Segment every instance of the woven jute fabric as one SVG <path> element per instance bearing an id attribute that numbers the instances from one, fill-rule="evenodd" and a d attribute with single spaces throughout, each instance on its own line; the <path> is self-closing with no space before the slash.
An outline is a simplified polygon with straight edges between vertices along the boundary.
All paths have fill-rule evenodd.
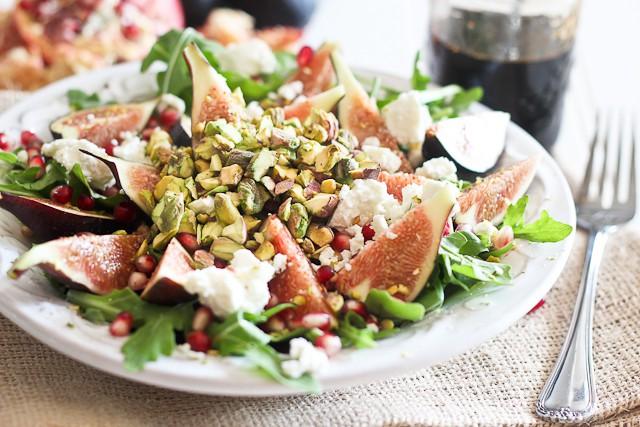
<path id="1" fill-rule="evenodd" d="M 108 375 L 63 356 L 36 341 L 0 315 L 0 426 L 153 426 L 162 425 L 200 426 L 205 425 L 235 426 L 360 425 L 545 425 L 534 415 L 535 401 L 552 367 L 561 346 L 574 305 L 584 256 L 585 236 L 579 232 L 569 261 L 561 277 L 547 296 L 543 307 L 520 320 L 503 334 L 479 347 L 444 364 L 409 375 L 367 385 L 317 395 L 276 398 L 240 398 L 199 396 L 142 385 Z M 627 228 L 610 240 L 600 277 L 594 324 L 594 352 L 599 400 L 598 412 L 592 423 L 596 425 L 640 425 L 640 231 Z"/>

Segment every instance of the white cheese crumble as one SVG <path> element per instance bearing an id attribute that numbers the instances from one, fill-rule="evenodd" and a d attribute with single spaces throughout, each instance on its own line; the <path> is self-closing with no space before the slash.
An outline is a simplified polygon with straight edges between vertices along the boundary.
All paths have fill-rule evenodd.
<path id="1" fill-rule="evenodd" d="M 301 81 L 296 80 L 285 84 L 280 87 L 277 92 L 277 95 L 287 101 L 292 101 L 302 94 L 304 87 Z"/>
<path id="2" fill-rule="evenodd" d="M 319 255 L 319 260 L 322 266 L 323 265 L 332 266 L 334 263 L 338 261 L 338 258 L 334 250 L 329 246 L 328 246 L 322 250 Z"/>
<path id="3" fill-rule="evenodd" d="M 42 154 L 57 161 L 67 170 L 71 170 L 75 164 L 79 164 L 83 173 L 89 183 L 93 188 L 102 190 L 114 184 L 115 180 L 109 168 L 101 161 L 89 155 L 80 152 L 80 149 L 103 156 L 106 154 L 105 150 L 87 140 L 67 139 L 59 139 L 51 142 L 47 143 L 42 146 Z"/>
<path id="4" fill-rule="evenodd" d="M 369 223 L 375 215 L 383 215 L 388 218 L 392 218 L 397 217 L 399 204 L 395 198 L 387 193 L 387 188 L 385 184 L 376 180 L 368 179 L 364 180 L 357 180 L 353 183 L 353 187 L 343 186 L 339 194 L 339 202 L 329 222 L 329 226 L 337 228 L 341 228 L 345 229 L 353 224 L 355 219 L 359 217 L 359 223 L 364 224 Z"/>
<path id="5" fill-rule="evenodd" d="M 457 169 L 455 164 L 450 160 L 444 157 L 438 157 L 426 161 L 419 167 L 415 170 L 415 174 L 436 180 L 457 180 Z"/>
<path id="6" fill-rule="evenodd" d="M 362 233 L 362 227 L 358 225 L 353 225 L 347 229 L 347 232 L 352 235 L 352 237 L 349 242 L 350 247 L 349 249 L 351 253 L 351 257 L 355 256 L 357 253 L 363 249 L 365 245 L 365 241 L 364 237 Z"/>
<path id="7" fill-rule="evenodd" d="M 199 270 L 195 270 L 187 274 L 183 286 L 189 293 L 197 295 L 200 303 L 209 307 L 216 315 L 224 317 L 240 310 L 253 313 L 257 313 L 263 310 L 270 298 L 268 283 L 275 274 L 275 269 L 269 262 L 261 261 L 254 256 L 252 252 L 246 249 L 242 249 L 235 252 L 234 256 L 228 268 L 221 269 L 214 266 Z"/>
<path id="8" fill-rule="evenodd" d="M 374 240 L 375 240 L 385 235 L 385 234 L 389 228 L 388 224 L 386 220 L 383 215 L 375 215 L 372 220 L 371 225 L 375 233 Z"/>
<path id="9" fill-rule="evenodd" d="M 276 275 L 285 271 L 287 267 L 287 256 L 284 254 L 277 253 L 274 257 L 272 261 L 272 264 L 275 270 Z"/>
<path id="10" fill-rule="evenodd" d="M 236 44 L 232 44 L 218 54 L 217 58 L 219 62 L 220 66 L 223 70 L 235 72 L 247 76 L 254 76 L 262 74 L 266 74 L 274 72 L 277 64 L 276 59 L 270 47 L 262 40 L 255 38 Z"/>
<path id="11" fill-rule="evenodd" d="M 322 350 L 313 346 L 314 345 L 304 338 L 299 337 L 291 340 L 290 345 L 289 355 L 291 359 L 282 362 L 282 368 L 285 374 L 291 378 L 298 378 L 307 373 L 312 374 L 316 374 L 320 372 L 328 366 L 329 362 L 327 354 Z"/>
<path id="12" fill-rule="evenodd" d="M 388 148 L 384 147 L 379 147 L 368 145 L 362 146 L 362 151 L 373 161 L 374 161 L 380 165 L 381 169 L 385 170 L 391 173 L 397 172 L 401 165 L 401 159 L 392 151 Z"/>
<path id="13" fill-rule="evenodd" d="M 380 139 L 374 136 L 370 136 L 365 138 L 362 142 L 361 147 L 380 147 Z"/>
<path id="14" fill-rule="evenodd" d="M 248 120 L 251 121 L 256 121 L 260 119 L 264 113 L 264 110 L 257 101 L 251 101 L 247 106 L 245 109 L 245 113 Z"/>
<path id="15" fill-rule="evenodd" d="M 121 135 L 122 141 L 120 145 L 114 147 L 113 152 L 114 156 L 115 156 L 128 161 L 147 164 L 151 164 L 150 160 L 146 155 L 146 150 L 147 142 L 142 140 L 136 135 L 130 132 L 123 132 Z"/>
<path id="16" fill-rule="evenodd" d="M 395 100 L 383 108 L 382 113 L 383 118 L 387 127 L 393 136 L 403 145 L 423 143 L 427 129 L 432 123 L 432 119 L 426 106 L 420 102 L 418 94 L 413 91 L 403 93 Z"/>

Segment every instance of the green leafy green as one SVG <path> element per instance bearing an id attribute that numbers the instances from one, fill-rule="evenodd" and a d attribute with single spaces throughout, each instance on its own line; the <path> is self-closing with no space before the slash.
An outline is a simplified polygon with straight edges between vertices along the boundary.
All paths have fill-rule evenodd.
<path id="1" fill-rule="evenodd" d="M 12 166 L 21 165 L 22 165 L 22 163 L 19 159 L 16 153 L 12 152 L 10 152 L 0 151 L 0 161 L 7 163 Z"/>
<path id="2" fill-rule="evenodd" d="M 515 237 L 533 242 L 557 242 L 561 241 L 570 235 L 574 228 L 569 225 L 559 222 L 552 218 L 546 210 L 541 212 L 539 219 L 532 223 L 526 224 L 524 222 L 525 213 L 528 202 L 528 196 L 524 194 L 516 203 L 509 206 L 505 215 L 502 226 L 509 226 L 513 228 Z"/>
<path id="3" fill-rule="evenodd" d="M 368 311 L 378 317 L 395 320 L 416 322 L 424 317 L 425 311 L 425 307 L 418 303 L 406 302 L 394 297 L 388 291 L 377 289 L 371 289 L 366 298 L 365 303 Z"/>
<path id="4" fill-rule="evenodd" d="M 483 91 L 481 87 L 475 87 L 467 90 L 456 93 L 450 101 L 449 106 L 454 109 L 455 113 L 458 114 L 468 109 L 473 102 L 477 102 L 481 100 L 483 96 Z"/>
<path id="5" fill-rule="evenodd" d="M 150 318 L 127 339 L 121 350 L 125 358 L 124 364 L 125 368 L 131 371 L 139 371 L 143 369 L 145 364 L 148 362 L 157 360 L 160 355 L 170 356 L 173 352 L 176 346 L 174 327 L 169 316 L 162 315 L 158 315 Z"/>
<path id="6" fill-rule="evenodd" d="M 442 307 L 445 301 L 444 286 L 441 281 L 437 266 L 436 266 L 430 280 L 427 288 L 416 298 L 415 302 L 423 305 L 425 309 L 425 314 L 436 310 Z"/>
<path id="7" fill-rule="evenodd" d="M 514 228 L 521 227 L 524 223 L 524 217 L 527 205 L 528 205 L 528 196 L 524 195 L 514 204 L 509 205 L 506 212 L 505 216 L 503 220 L 503 226 L 510 226 Z"/>
<path id="8" fill-rule="evenodd" d="M 364 319 L 353 311 L 350 311 L 341 319 L 337 330 L 337 334 L 341 339 L 344 348 L 345 347 L 368 348 L 375 347 L 374 335 L 374 331 L 368 328 Z"/>
<path id="9" fill-rule="evenodd" d="M 430 81 L 431 80 L 429 76 L 421 72 L 420 67 L 420 63 L 422 63 L 422 52 L 418 51 L 415 56 L 413 66 L 413 70 L 411 78 L 411 86 L 413 90 L 425 90 Z"/>
<path id="10" fill-rule="evenodd" d="M 99 95 L 96 93 L 88 94 L 81 90 L 77 89 L 70 89 L 67 93 L 67 97 L 69 106 L 73 111 L 77 111 L 97 107 L 102 105 Z"/>

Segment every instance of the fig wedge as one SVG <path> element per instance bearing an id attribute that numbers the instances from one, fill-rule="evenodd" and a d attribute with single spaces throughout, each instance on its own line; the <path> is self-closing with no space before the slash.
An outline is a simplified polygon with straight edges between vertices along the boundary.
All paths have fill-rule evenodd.
<path id="1" fill-rule="evenodd" d="M 139 133 L 144 128 L 157 104 L 155 100 L 142 103 L 130 104 L 108 105 L 70 113 L 69 115 L 59 118 L 50 125 L 50 129 L 55 138 L 76 139 L 86 139 L 101 147 L 105 147 L 114 139 L 119 139 L 122 132 Z"/>
<path id="2" fill-rule="evenodd" d="M 308 117 L 313 109 L 316 109 L 328 112 L 332 110 L 342 98 L 345 93 L 344 87 L 341 84 L 324 92 L 315 95 L 289 105 L 284 108 L 285 118 L 288 119 L 295 117 L 303 121 Z"/>
<path id="3" fill-rule="evenodd" d="M 95 154 L 81 149 L 80 151 L 84 153 L 92 156 L 104 162 L 111 170 L 115 178 L 117 183 L 128 197 L 144 212 L 149 216 L 153 207 L 146 203 L 144 198 L 141 192 L 146 190 L 152 193 L 156 185 L 160 179 L 160 175 L 156 168 L 145 164 L 132 162 L 128 161 L 104 154 Z"/>
<path id="4" fill-rule="evenodd" d="M 398 142 L 388 129 L 375 103 L 368 95 L 345 62 L 341 54 L 335 51 L 331 54 L 338 81 L 345 89 L 345 95 L 340 101 L 338 105 L 339 120 L 342 126 L 354 135 L 361 144 L 366 137 L 378 137 L 381 146 L 391 149 L 401 160 L 400 172 L 412 172 L 413 168 L 404 154 L 399 148 Z"/>
<path id="5" fill-rule="evenodd" d="M 144 235 L 97 235 L 86 233 L 76 236 L 59 238 L 33 247 L 14 262 L 8 274 L 13 278 L 19 277 L 23 272 L 32 267 L 39 267 L 55 279 L 71 288 L 89 291 L 93 293 L 102 295 L 127 286 L 130 274 L 135 270 L 134 261 L 135 253 L 144 239 Z"/>
<path id="6" fill-rule="evenodd" d="M 197 145 L 199 141 L 203 122 L 212 121 L 221 118 L 233 123 L 239 120 L 242 108 L 233 95 L 224 77 L 215 70 L 207 60 L 195 43 L 191 43 L 185 48 L 183 53 L 191 73 L 193 84 L 193 97 L 191 118 L 192 122 L 192 132 L 193 140 Z"/>
<path id="7" fill-rule="evenodd" d="M 193 270 L 191 257 L 176 238 L 173 238 L 168 245 L 146 287 L 141 296 L 142 299 L 158 304 L 170 305 L 188 301 L 196 297 L 186 292 L 180 283 L 184 278 L 186 274 Z"/>
<path id="8" fill-rule="evenodd" d="M 10 212 L 31 230 L 33 239 L 36 243 L 82 232 L 91 232 L 101 234 L 109 233 L 122 228 L 111 215 L 75 209 L 57 204 L 48 199 L 22 196 L 0 191 L 0 207 Z"/>
<path id="9" fill-rule="evenodd" d="M 313 96 L 327 90 L 333 85 L 334 75 L 333 66 L 331 62 L 331 55 L 337 48 L 335 43 L 326 42 L 315 53 L 312 59 L 308 65 L 299 69 L 291 78 L 290 81 L 301 81 L 303 84 L 303 94 L 308 97 Z"/>

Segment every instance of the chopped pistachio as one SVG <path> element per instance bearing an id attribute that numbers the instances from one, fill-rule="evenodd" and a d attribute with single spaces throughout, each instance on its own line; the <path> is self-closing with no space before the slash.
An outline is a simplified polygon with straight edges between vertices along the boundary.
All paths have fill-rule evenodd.
<path id="1" fill-rule="evenodd" d="M 350 152 L 358 146 L 358 142 L 354 135 L 345 129 L 340 129 L 337 134 L 336 141 L 346 147 Z"/>
<path id="2" fill-rule="evenodd" d="M 349 175 L 354 179 L 376 179 L 381 171 L 379 167 L 373 168 L 357 169 L 349 171 Z"/>
<path id="3" fill-rule="evenodd" d="M 209 215 L 208 215 L 205 213 L 200 213 L 196 215 L 196 221 L 197 219 L 198 223 L 203 224 L 207 223 L 209 219 Z"/>
<path id="4" fill-rule="evenodd" d="M 156 200 L 160 200 L 167 191 L 170 191 L 176 193 L 183 193 L 186 197 L 189 193 L 185 186 L 185 180 L 171 175 L 166 175 L 159 180 L 154 189 L 153 194 Z"/>
<path id="5" fill-rule="evenodd" d="M 270 177 L 269 176 L 265 176 L 260 179 L 260 181 L 268 191 L 272 194 L 274 194 L 274 192 L 276 185 L 275 181 Z"/>
<path id="6" fill-rule="evenodd" d="M 228 193 L 219 193 L 215 195 L 215 211 L 217 220 L 225 225 L 232 224 L 239 219 L 243 218 L 240 213 L 233 203 L 231 197 Z"/>
<path id="7" fill-rule="evenodd" d="M 277 214 L 280 219 L 285 222 L 289 219 L 291 211 L 292 198 L 290 197 L 289 197 L 279 206 Z"/>
<path id="8" fill-rule="evenodd" d="M 183 232 L 191 234 L 196 234 L 196 228 L 197 224 L 196 217 L 195 213 L 189 209 L 185 209 L 184 214 L 182 217 L 178 231 L 179 232 Z"/>
<path id="9" fill-rule="evenodd" d="M 282 108 L 278 107 L 273 107 L 275 108 L 270 108 L 265 111 L 265 115 L 270 117 L 275 127 L 281 127 L 284 123 L 285 116 L 284 111 Z"/>
<path id="10" fill-rule="evenodd" d="M 306 199 L 310 199 L 312 197 L 316 194 L 320 192 L 320 185 L 317 180 L 313 180 L 304 188 L 303 193 L 303 194 Z"/>
<path id="11" fill-rule="evenodd" d="M 211 244 L 214 240 L 221 236 L 224 227 L 221 223 L 217 222 L 208 222 L 202 226 L 201 237 L 200 244 L 207 246 Z"/>
<path id="12" fill-rule="evenodd" d="M 238 185 L 238 192 L 240 199 L 240 203 L 239 205 L 245 214 L 253 215 L 261 212 L 265 204 L 271 196 L 266 189 L 261 185 L 256 183 L 256 181 L 250 178 L 243 178 Z"/>
<path id="13" fill-rule="evenodd" d="M 199 181 L 200 186 L 206 191 L 210 191 L 221 187 L 221 182 L 220 178 L 214 177 L 213 178 L 209 178 L 203 179 Z"/>
<path id="14" fill-rule="evenodd" d="M 216 154 L 212 155 L 210 163 L 209 169 L 214 172 L 218 172 L 222 169 L 223 165 L 221 156 L 220 155 L 216 153 Z"/>
<path id="15" fill-rule="evenodd" d="M 253 236 L 256 241 L 261 244 L 265 241 L 265 237 L 263 232 L 258 232 L 254 233 L 254 236 Z"/>
<path id="16" fill-rule="evenodd" d="M 306 199 L 304 195 L 304 191 L 303 187 L 298 184 L 294 184 L 290 190 L 288 192 L 289 196 L 293 198 L 295 202 L 300 202 L 302 203 L 306 201 Z"/>
<path id="17" fill-rule="evenodd" d="M 283 194 L 290 190 L 293 186 L 295 182 L 289 179 L 285 180 L 281 181 L 276 184 L 274 190 L 274 194 L 277 195 Z"/>
<path id="18" fill-rule="evenodd" d="M 273 129 L 270 140 L 270 145 L 275 148 L 276 147 L 285 147 L 293 150 L 297 149 L 300 144 L 299 140 L 296 133 L 295 128 L 290 127 L 288 128 L 282 128 L 284 129 L 277 128 Z"/>
<path id="19" fill-rule="evenodd" d="M 229 151 L 235 147 L 235 144 L 229 139 L 222 135 L 215 135 L 212 139 L 213 147 L 221 151 Z"/>
<path id="20" fill-rule="evenodd" d="M 222 231 L 222 236 L 227 237 L 236 242 L 242 244 L 244 244 L 247 239 L 247 230 L 246 225 L 242 217 L 235 221 L 235 222 L 224 227 Z"/>
<path id="21" fill-rule="evenodd" d="M 282 124 L 286 127 L 291 127 L 297 130 L 297 131 L 301 131 L 303 130 L 303 126 L 299 118 L 297 117 L 291 117 L 293 118 L 286 119 Z"/>
<path id="22" fill-rule="evenodd" d="M 307 237 L 317 245 L 321 247 L 329 244 L 333 241 L 334 235 L 332 228 L 313 223 L 309 227 L 307 233 Z"/>
<path id="23" fill-rule="evenodd" d="M 252 251 L 255 251 L 260 245 L 257 241 L 253 240 L 248 240 L 244 245 L 246 248 Z"/>
<path id="24" fill-rule="evenodd" d="M 222 185 L 233 186 L 237 185 L 240 181 L 244 172 L 241 166 L 237 164 L 233 164 L 228 166 L 223 167 L 220 173 L 220 180 Z"/>
<path id="25" fill-rule="evenodd" d="M 168 242 L 178 231 L 185 212 L 184 197 L 183 193 L 178 193 L 167 191 L 156 205 L 152 212 L 151 217 L 154 224 L 160 233 L 154 238 L 153 245 L 154 249 L 158 249 L 164 247 Z"/>
<path id="26" fill-rule="evenodd" d="M 326 130 L 320 124 L 314 123 L 309 126 L 305 128 L 303 134 L 305 137 L 320 143 L 326 142 L 328 138 L 328 134 Z"/>
<path id="27" fill-rule="evenodd" d="M 302 142 L 297 150 L 297 156 L 300 162 L 307 165 L 314 165 L 317 157 L 323 149 L 323 146 L 318 143 L 317 141 L 307 140 Z"/>
<path id="28" fill-rule="evenodd" d="M 183 178 L 191 177 L 195 169 L 194 162 L 192 157 L 190 148 L 180 148 L 175 150 L 169 160 L 168 165 L 167 174 Z"/>
<path id="29" fill-rule="evenodd" d="M 319 193 L 304 203 L 305 208 L 314 216 L 321 218 L 326 218 L 330 216 L 336 208 L 338 201 L 338 196 L 334 194 Z"/>
<path id="30" fill-rule="evenodd" d="M 247 232 L 251 232 L 258 228 L 261 224 L 262 222 L 261 220 L 249 215 L 244 215 L 243 218 L 244 221 L 247 229 Z"/>
<path id="31" fill-rule="evenodd" d="M 233 205 L 237 208 L 240 206 L 241 198 L 240 199 L 240 194 L 237 192 L 227 192 L 227 194 L 229 197 Z"/>
<path id="32" fill-rule="evenodd" d="M 291 213 L 289 218 L 287 222 L 287 226 L 289 230 L 292 234 L 295 239 L 302 238 L 306 235 L 306 233 L 309 223 L 309 219 L 308 214 L 306 209 L 301 203 L 295 203 L 291 205 Z"/>
<path id="33" fill-rule="evenodd" d="M 344 297 L 340 293 L 336 292 L 329 292 L 326 297 L 326 301 L 329 306 L 334 313 L 339 313 L 344 305 Z"/>
<path id="34" fill-rule="evenodd" d="M 304 238 L 301 247 L 305 253 L 310 254 L 314 252 L 315 251 L 315 247 L 313 242 L 308 238 Z"/>
<path id="35" fill-rule="evenodd" d="M 203 172 L 209 169 L 210 167 L 210 161 L 200 159 L 195 161 L 194 166 L 195 164 L 195 168 L 198 173 Z"/>
<path id="36" fill-rule="evenodd" d="M 279 165 L 275 165 L 273 168 L 273 177 L 276 181 L 280 181 L 288 179 L 294 181 L 295 181 L 299 171 L 295 168 L 291 168 Z"/>
<path id="37" fill-rule="evenodd" d="M 334 167 L 332 171 L 334 179 L 338 182 L 342 184 L 349 184 L 352 180 L 350 172 L 358 168 L 358 164 L 352 159 L 346 158 L 339 161 Z"/>
<path id="38" fill-rule="evenodd" d="M 234 149 L 229 152 L 225 165 L 227 166 L 234 165 L 239 165 L 242 169 L 246 169 L 254 155 L 251 151 L 247 151 L 238 149 Z"/>
<path id="39" fill-rule="evenodd" d="M 300 171 L 296 179 L 296 182 L 304 187 L 308 186 L 315 178 L 314 174 L 311 170 L 307 169 Z"/>
<path id="40" fill-rule="evenodd" d="M 275 255 L 276 251 L 274 246 L 270 241 L 265 241 L 255 250 L 254 255 L 262 261 L 266 261 L 272 259 Z"/>
<path id="41" fill-rule="evenodd" d="M 141 244 L 136 252 L 136 257 L 138 257 L 144 255 L 148 253 L 148 242 L 145 238 Z"/>
<path id="42" fill-rule="evenodd" d="M 215 239 L 212 243 L 210 248 L 210 252 L 215 256 L 226 261 L 231 261 L 235 252 L 239 250 L 244 248 L 244 246 L 235 242 L 228 238 L 224 237 L 220 237 Z"/>
<path id="43" fill-rule="evenodd" d="M 195 181 L 192 177 L 187 177 L 184 182 L 184 185 L 188 192 L 190 197 L 187 199 L 192 200 L 197 198 L 198 197 L 198 193 L 197 188 Z"/>
<path id="44" fill-rule="evenodd" d="M 269 169 L 276 165 L 276 158 L 275 154 L 271 151 L 265 148 L 254 155 L 250 163 L 246 172 L 247 176 L 254 179 L 254 180 L 258 181 L 264 176 L 268 173 Z"/>
<path id="45" fill-rule="evenodd" d="M 222 136 L 233 143 L 234 145 L 242 141 L 242 136 L 236 127 L 229 123 L 224 119 L 218 119 L 218 120 L 207 122 L 205 126 L 204 132 L 206 136 Z"/>
<path id="46" fill-rule="evenodd" d="M 295 150 L 292 150 L 284 147 L 280 147 L 275 149 L 275 153 L 277 158 L 277 162 L 276 163 L 282 166 L 289 166 L 293 163 L 295 163 L 297 159 L 297 155 Z"/>
<path id="47" fill-rule="evenodd" d="M 207 251 L 199 249 L 194 252 L 193 257 L 195 264 L 196 269 L 203 269 L 209 267 L 215 266 L 215 257 Z"/>
<path id="48" fill-rule="evenodd" d="M 313 109 L 305 121 L 305 126 L 307 129 L 320 128 L 323 130 L 324 138 L 320 141 L 333 140 L 337 133 L 339 128 L 338 119 L 330 112 L 318 109 Z M 317 140 L 316 138 L 311 138 Z"/>
<path id="49" fill-rule="evenodd" d="M 203 138 L 198 146 L 195 147 L 194 152 L 196 159 L 206 160 L 210 160 L 214 152 L 213 142 L 211 138 Z"/>
<path id="50" fill-rule="evenodd" d="M 320 187 L 320 191 L 323 193 L 332 194 L 336 192 L 337 188 L 337 182 L 333 179 L 327 179 L 323 181 L 322 180 Z"/>
<path id="51" fill-rule="evenodd" d="M 318 155 L 315 160 L 315 165 L 316 171 L 321 172 L 327 172 L 331 170 L 339 161 L 346 157 L 349 153 L 347 149 L 343 146 L 334 142 L 329 145 L 324 147 Z"/>
<path id="52" fill-rule="evenodd" d="M 155 206 L 155 201 L 153 193 L 149 190 L 140 190 L 139 195 L 144 206 L 143 209 L 144 212 L 149 213 L 152 211 Z"/>
<path id="53" fill-rule="evenodd" d="M 270 140 L 274 126 L 271 117 L 266 115 L 263 115 L 259 122 L 258 129 L 256 136 L 257 140 L 262 143 L 266 143 Z"/>
<path id="54" fill-rule="evenodd" d="M 229 191 L 229 187 L 223 185 L 219 185 L 211 190 L 207 191 L 208 192 L 204 195 L 214 195 L 218 193 L 224 193 Z"/>

